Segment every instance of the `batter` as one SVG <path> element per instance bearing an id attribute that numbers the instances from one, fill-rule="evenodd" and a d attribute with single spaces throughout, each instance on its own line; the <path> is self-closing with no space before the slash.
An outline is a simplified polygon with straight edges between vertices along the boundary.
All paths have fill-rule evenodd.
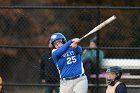
<path id="1" fill-rule="evenodd" d="M 83 64 L 81 60 L 81 56 L 82 50 L 81 46 L 77 45 L 80 41 L 80 39 L 79 38 L 75 38 L 71 40 L 67 41 L 64 35 L 60 33 L 55 33 L 51 36 L 50 43 L 53 45 L 54 49 L 52 51 L 52 57 L 54 61 L 54 62 L 57 67 L 59 71 L 60 77 L 60 93 L 87 93 L 88 85 L 87 77 L 86 76 L 84 72 Z"/>

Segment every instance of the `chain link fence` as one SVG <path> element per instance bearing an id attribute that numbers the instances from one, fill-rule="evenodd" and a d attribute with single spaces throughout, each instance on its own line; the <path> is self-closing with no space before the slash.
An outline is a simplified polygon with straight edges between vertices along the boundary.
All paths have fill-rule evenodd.
<path id="1" fill-rule="evenodd" d="M 81 37 L 87 33 L 91 30 L 96 26 L 107 19 L 113 15 L 116 15 L 117 19 L 96 33 L 91 35 L 80 42 L 80 44 L 83 48 L 88 48 L 89 43 L 90 39 L 96 36 L 98 37 L 97 41 L 98 49 L 102 49 L 105 55 L 104 62 L 100 63 L 104 66 L 100 69 L 101 73 L 98 73 L 98 79 L 92 75 L 93 83 L 88 86 L 94 88 L 98 84 L 105 84 L 105 78 L 100 77 L 105 70 L 109 66 L 116 65 L 123 66 L 125 74 L 123 80 L 129 85 L 139 85 L 140 81 L 139 71 L 140 65 L 140 41 L 139 43 L 140 37 L 139 38 L 140 30 L 139 24 L 140 18 L 139 19 L 140 14 L 140 7 L 135 8 L 129 7 L 86 7 L 82 6 L 82 7 L 73 6 L 69 7 L 70 6 L 55 7 L 57 6 L 43 7 L 23 6 L 19 7 L 11 6 L 9 7 L 0 7 L 0 74 L 4 80 L 5 92 L 8 93 L 12 91 L 14 93 L 44 93 L 44 88 L 46 84 L 41 84 L 40 75 L 40 65 L 39 60 L 42 54 L 49 49 L 48 44 L 49 39 L 51 35 L 55 32 L 60 32 L 64 34 L 67 38 L 67 40 L 77 37 Z M 100 93 L 106 92 L 102 87 L 104 87 L 99 85 L 97 87 L 102 89 L 96 92 Z M 131 86 L 128 93 L 132 93 L 134 87 Z M 50 72 L 54 70 L 50 68 Z M 117 62 L 114 65 L 113 62 Z M 129 65 L 130 62 L 133 65 Z M 55 85 L 59 87 L 59 84 Z"/>

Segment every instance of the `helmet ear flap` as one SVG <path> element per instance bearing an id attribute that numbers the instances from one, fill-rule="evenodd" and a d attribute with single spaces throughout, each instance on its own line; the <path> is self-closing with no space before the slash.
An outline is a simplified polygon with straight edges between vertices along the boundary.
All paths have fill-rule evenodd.
<path id="1" fill-rule="evenodd" d="M 121 77 L 122 73 L 116 73 L 116 80 L 119 80 Z"/>

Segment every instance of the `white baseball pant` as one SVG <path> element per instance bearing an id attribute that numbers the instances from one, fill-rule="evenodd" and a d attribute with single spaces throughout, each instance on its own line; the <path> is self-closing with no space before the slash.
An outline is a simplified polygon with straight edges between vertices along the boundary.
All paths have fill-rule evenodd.
<path id="1" fill-rule="evenodd" d="M 60 93 L 87 93 L 88 87 L 88 81 L 86 76 L 83 76 L 76 79 L 72 80 L 60 80 Z"/>

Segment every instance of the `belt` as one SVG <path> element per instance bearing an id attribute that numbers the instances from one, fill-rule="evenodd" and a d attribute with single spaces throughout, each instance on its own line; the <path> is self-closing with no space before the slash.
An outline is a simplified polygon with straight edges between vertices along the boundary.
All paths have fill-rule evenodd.
<path id="1" fill-rule="evenodd" d="M 63 78 L 60 79 L 62 80 L 73 80 L 83 76 L 85 76 L 85 74 L 81 74 L 79 75 L 74 76 Z"/>

